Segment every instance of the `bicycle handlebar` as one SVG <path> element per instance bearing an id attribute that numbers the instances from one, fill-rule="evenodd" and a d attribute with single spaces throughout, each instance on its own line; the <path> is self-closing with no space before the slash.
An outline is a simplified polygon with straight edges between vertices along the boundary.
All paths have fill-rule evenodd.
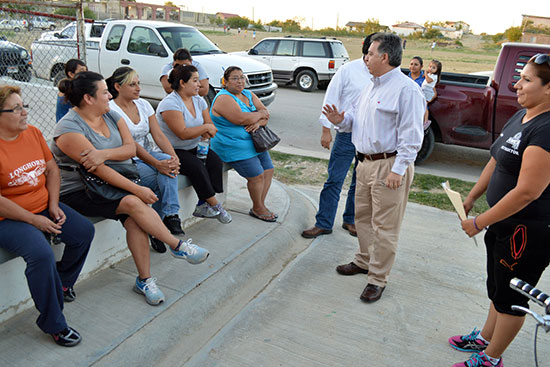
<path id="1" fill-rule="evenodd" d="M 513 278 L 510 282 L 510 287 L 515 290 L 524 295 L 539 305 L 545 308 L 546 315 L 550 315 L 550 296 L 544 293 L 543 292 L 518 278 Z"/>

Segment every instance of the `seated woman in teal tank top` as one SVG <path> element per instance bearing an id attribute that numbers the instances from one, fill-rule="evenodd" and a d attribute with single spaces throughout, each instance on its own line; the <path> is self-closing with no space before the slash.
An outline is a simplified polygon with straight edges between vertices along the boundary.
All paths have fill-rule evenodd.
<path id="1" fill-rule="evenodd" d="M 211 119 L 219 130 L 211 142 L 211 147 L 224 162 L 228 163 L 243 177 L 248 181 L 248 190 L 254 206 L 249 212 L 250 215 L 261 220 L 272 222 L 276 221 L 277 215 L 271 212 L 265 205 L 265 199 L 270 187 L 273 175 L 273 165 L 268 152 L 257 153 L 255 149 L 249 132 L 257 130 L 261 126 L 265 126 L 269 118 L 269 112 L 256 95 L 245 89 L 246 77 L 239 67 L 231 66 L 225 70 L 223 80 L 224 88 L 214 98 L 210 112 Z"/>

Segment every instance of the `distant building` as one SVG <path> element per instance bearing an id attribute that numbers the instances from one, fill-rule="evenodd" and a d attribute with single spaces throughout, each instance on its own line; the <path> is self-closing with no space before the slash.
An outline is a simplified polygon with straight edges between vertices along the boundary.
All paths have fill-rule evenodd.
<path id="1" fill-rule="evenodd" d="M 193 25 L 200 24 L 210 24 L 210 17 L 215 16 L 212 14 L 201 13 L 185 11 L 178 7 L 121 0 L 96 0 L 83 3 L 97 15 L 98 19 L 104 19 L 108 18 L 121 19 L 152 20 L 161 20 L 184 23 Z"/>
<path id="2" fill-rule="evenodd" d="M 361 22 L 355 22 L 349 21 L 351 22 L 346 23 L 345 27 L 347 27 L 349 32 L 354 31 L 361 31 L 365 28 L 366 24 L 367 23 Z"/>
<path id="3" fill-rule="evenodd" d="M 424 32 L 426 28 L 424 26 L 411 22 L 403 22 L 405 23 L 396 24 L 391 26 L 391 31 L 401 36 L 407 36 L 411 34 L 419 31 L 423 33 Z"/>
<path id="4" fill-rule="evenodd" d="M 218 12 L 217 12 L 215 15 L 225 21 L 226 20 L 230 18 L 239 17 L 241 17 L 237 14 L 228 13 Z"/>
<path id="5" fill-rule="evenodd" d="M 445 28 L 451 28 L 455 30 L 462 30 L 464 35 L 465 34 L 469 34 L 470 32 L 470 26 L 468 23 L 461 21 L 446 21 L 445 24 Z"/>
<path id="6" fill-rule="evenodd" d="M 522 24 L 523 29 L 522 34 L 521 42 L 531 43 L 546 44 L 550 44 L 550 17 L 535 16 L 527 15 L 522 15 L 523 19 Z"/>
<path id="7" fill-rule="evenodd" d="M 444 37 L 454 39 L 461 39 L 464 33 L 462 29 L 458 30 L 453 27 L 432 26 L 432 29 L 435 29 L 441 32 L 441 33 Z"/>

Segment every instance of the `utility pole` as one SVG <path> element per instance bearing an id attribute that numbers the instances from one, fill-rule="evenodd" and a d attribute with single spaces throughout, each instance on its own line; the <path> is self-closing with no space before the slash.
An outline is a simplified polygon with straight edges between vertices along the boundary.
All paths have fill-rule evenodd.
<path id="1" fill-rule="evenodd" d="M 255 22 L 254 15 L 254 7 L 252 7 L 252 21 Z"/>
<path id="2" fill-rule="evenodd" d="M 336 28 L 336 30 L 338 30 L 339 18 L 339 13 L 337 13 Z"/>

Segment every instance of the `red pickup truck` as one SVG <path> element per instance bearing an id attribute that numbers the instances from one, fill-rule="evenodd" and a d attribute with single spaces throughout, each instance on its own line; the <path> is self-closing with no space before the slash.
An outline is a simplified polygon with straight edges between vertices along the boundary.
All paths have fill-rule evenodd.
<path id="1" fill-rule="evenodd" d="M 529 59 L 537 53 L 550 53 L 550 45 L 544 45 L 521 43 L 504 43 L 498 57 L 492 77 L 472 74 L 442 73 L 440 82 L 436 88 L 437 92 L 437 97 L 429 106 L 431 125 L 426 131 L 423 144 L 416 161 L 417 164 L 425 160 L 432 152 L 436 141 L 444 143 L 486 149 L 490 146 L 499 135 L 503 126 L 516 111 L 521 108 L 517 101 L 516 91 L 513 86 L 520 78 L 520 72 Z"/>

